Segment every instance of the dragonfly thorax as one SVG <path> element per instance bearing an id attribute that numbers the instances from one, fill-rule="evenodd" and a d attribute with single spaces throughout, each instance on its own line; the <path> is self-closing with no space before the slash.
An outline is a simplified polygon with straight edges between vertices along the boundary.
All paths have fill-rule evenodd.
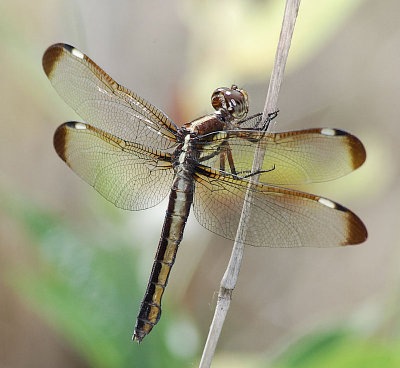
<path id="1" fill-rule="evenodd" d="M 180 129 L 179 135 L 182 137 L 189 133 L 195 136 L 195 135 L 199 136 L 213 132 L 217 131 L 224 130 L 230 127 L 230 120 L 226 119 L 227 115 L 220 111 L 207 115 L 201 117 L 190 122 L 185 124 L 183 128 Z"/>

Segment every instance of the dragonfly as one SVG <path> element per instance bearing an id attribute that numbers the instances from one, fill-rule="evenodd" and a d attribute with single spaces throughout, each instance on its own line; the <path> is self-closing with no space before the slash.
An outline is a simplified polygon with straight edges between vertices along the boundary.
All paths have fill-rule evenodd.
<path id="1" fill-rule="evenodd" d="M 180 128 L 159 109 L 115 81 L 85 54 L 70 45 L 60 43 L 50 46 L 44 53 L 42 63 L 44 71 L 55 89 L 68 105 L 74 109 L 85 122 L 70 121 L 59 126 L 54 133 L 54 147 L 60 158 L 77 174 L 117 207 L 129 210 L 142 210 L 156 205 L 169 195 L 168 205 L 159 243 L 145 294 L 140 307 L 132 339 L 140 343 L 160 320 L 162 299 L 191 208 L 199 223 L 208 230 L 228 239 L 234 240 L 245 200 L 250 206 L 247 221 L 245 244 L 258 247 L 327 247 L 359 244 L 367 239 L 367 228 L 355 213 L 330 199 L 296 190 L 292 186 L 332 180 L 344 176 L 361 166 L 366 158 L 366 152 L 360 140 L 353 135 L 342 130 L 330 128 L 318 128 L 274 133 L 267 131 L 268 124 L 277 114 L 272 114 L 264 121 L 261 113 L 247 118 L 249 106 L 248 94 L 237 86 L 217 88 L 212 94 L 211 101 L 214 112 L 183 124 Z M 265 148 L 265 158 L 259 170 L 252 172 L 253 156 L 260 145 Z"/>

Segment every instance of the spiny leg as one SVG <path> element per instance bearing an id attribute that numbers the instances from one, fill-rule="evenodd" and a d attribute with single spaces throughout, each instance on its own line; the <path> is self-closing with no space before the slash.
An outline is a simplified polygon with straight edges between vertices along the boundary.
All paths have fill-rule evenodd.
<path id="1" fill-rule="evenodd" d="M 260 120 L 257 124 L 257 125 L 251 128 L 247 128 L 246 130 L 266 131 L 268 128 L 270 122 L 278 116 L 279 110 L 276 111 L 268 114 L 266 119 L 263 123 L 261 119 Z M 243 120 L 238 123 L 239 128 L 242 124 L 243 124 L 253 119 L 258 116 L 261 117 L 263 113 L 258 113 Z M 260 122 L 263 125 L 259 126 Z"/>
<path id="2" fill-rule="evenodd" d="M 272 168 L 267 170 L 258 170 L 252 173 L 250 171 L 251 170 L 242 171 L 237 173 L 238 176 L 240 176 L 240 178 L 249 178 L 256 175 L 266 173 L 274 170 L 275 168 L 275 163 Z M 247 173 L 245 172 L 250 172 L 248 175 L 246 175 L 242 176 L 243 173 Z"/>

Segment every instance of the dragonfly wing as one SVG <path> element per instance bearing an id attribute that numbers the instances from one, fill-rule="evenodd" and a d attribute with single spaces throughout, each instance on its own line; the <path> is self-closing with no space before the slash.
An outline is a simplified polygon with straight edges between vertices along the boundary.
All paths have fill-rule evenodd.
<path id="1" fill-rule="evenodd" d="M 86 122 L 115 136 L 125 140 L 142 144 L 155 149 L 168 150 L 175 146 L 175 134 L 177 129 L 173 122 L 161 111 L 145 100 L 116 82 L 87 56 L 70 45 L 62 44 L 56 44 L 49 47 L 44 54 L 42 62 L 45 73 L 58 93 L 82 118 Z"/>
<path id="2" fill-rule="evenodd" d="M 68 122 L 59 126 L 54 135 L 54 146 L 59 156 L 83 179 L 97 190 L 103 196 L 118 207 L 131 210 L 138 210 L 148 208 L 157 204 L 168 194 L 174 174 L 170 160 L 170 156 L 160 151 L 150 150 L 138 144 L 122 140 L 108 133 L 89 125 L 77 122 Z"/>
<path id="3" fill-rule="evenodd" d="M 236 180 L 230 177 L 224 176 L 215 171 L 200 166 L 195 174 L 196 183 L 194 201 L 194 212 L 197 219 L 202 226 L 215 233 L 231 240 L 235 239 L 244 201 L 248 201 L 250 205 L 250 210 L 247 217 L 247 228 L 245 243 L 254 246 L 283 247 L 325 247 L 356 244 L 366 241 L 367 233 L 365 226 L 356 215 L 344 207 L 328 199 L 305 193 L 269 185 L 257 184 L 252 184 L 247 180 Z M 246 199 L 246 192 L 249 185 L 250 197 Z"/>
<path id="4" fill-rule="evenodd" d="M 210 157 L 201 164 L 217 169 L 221 169 L 219 154 L 213 155 L 222 142 L 228 142 L 234 164 L 235 169 L 239 176 L 248 176 L 252 167 L 255 150 L 259 144 L 266 150 L 259 182 L 274 185 L 294 185 L 328 181 L 344 176 L 362 165 L 366 158 L 366 152 L 361 142 L 354 136 L 341 130 L 326 128 L 318 128 L 296 131 L 291 131 L 279 133 L 270 133 L 251 130 L 232 130 L 224 132 L 216 132 L 202 137 L 198 144 L 203 157 Z M 232 172 L 231 168 L 226 162 L 223 169 L 228 173 Z"/>

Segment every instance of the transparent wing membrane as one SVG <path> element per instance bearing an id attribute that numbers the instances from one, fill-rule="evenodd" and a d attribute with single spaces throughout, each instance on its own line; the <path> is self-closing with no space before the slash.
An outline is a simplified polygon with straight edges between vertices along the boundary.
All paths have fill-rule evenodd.
<path id="1" fill-rule="evenodd" d="M 268 185 L 258 184 L 250 184 L 248 180 L 238 180 L 221 175 L 217 172 L 204 168 L 199 168 L 195 176 L 196 184 L 194 202 L 194 213 L 200 224 L 209 230 L 219 235 L 232 240 L 235 238 L 248 186 L 251 193 L 249 201 L 251 205 L 247 220 L 246 239 L 244 243 L 255 246 L 280 247 L 323 247 L 363 243 L 367 236 L 366 228 L 358 217 L 348 209 L 328 199 L 305 193 Z"/>
<path id="2" fill-rule="evenodd" d="M 59 156 L 83 179 L 97 190 L 103 196 L 118 207 L 131 210 L 139 210 L 151 207 L 159 203 L 169 192 L 174 173 L 172 167 L 170 156 L 157 151 L 153 151 L 134 143 L 125 141 L 101 130 L 82 123 L 74 122 L 68 122 L 60 126 L 56 131 L 54 137 L 54 146 Z"/>
<path id="3" fill-rule="evenodd" d="M 234 169 L 238 176 L 248 177 L 253 163 L 255 150 L 259 144 L 266 149 L 261 173 L 259 181 L 266 184 L 281 185 L 303 184 L 333 180 L 349 173 L 359 167 L 365 161 L 366 155 L 363 145 L 355 136 L 340 130 L 334 129 L 319 128 L 296 131 L 292 131 L 280 133 L 271 133 L 249 130 L 232 130 L 221 132 L 215 132 L 202 137 L 198 142 L 197 146 L 201 153 L 202 164 L 227 173 L 233 173 Z M 230 154 L 233 166 L 227 160 Z M 220 153 L 224 154 L 226 158 L 221 160 Z"/>
<path id="4" fill-rule="evenodd" d="M 177 129 L 173 122 L 161 111 L 145 100 L 117 83 L 88 57 L 73 47 L 65 44 L 57 44 L 48 48 L 43 57 L 42 63 L 46 74 L 59 95 L 78 113 L 85 122 L 125 140 L 138 143 L 158 150 L 170 150 L 175 147 L 175 134 Z"/>

